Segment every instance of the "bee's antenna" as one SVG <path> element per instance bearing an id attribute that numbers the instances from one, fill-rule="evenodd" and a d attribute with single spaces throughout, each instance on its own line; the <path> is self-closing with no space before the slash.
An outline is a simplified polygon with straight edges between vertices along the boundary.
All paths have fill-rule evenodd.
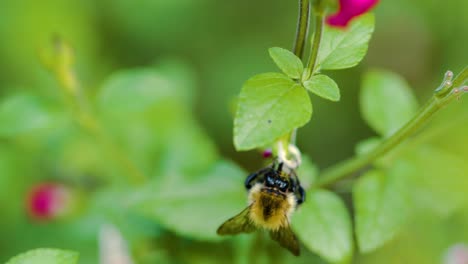
<path id="1" fill-rule="evenodd" d="M 279 163 L 277 171 L 282 171 L 284 163 L 283 162 L 279 162 Z"/>

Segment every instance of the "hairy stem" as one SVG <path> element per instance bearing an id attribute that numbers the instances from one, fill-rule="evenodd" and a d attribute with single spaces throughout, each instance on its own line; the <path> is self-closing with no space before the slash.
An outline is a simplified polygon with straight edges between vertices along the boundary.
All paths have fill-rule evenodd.
<path id="1" fill-rule="evenodd" d="M 310 0 L 299 0 L 299 10 L 298 19 L 294 44 L 293 53 L 298 57 L 302 59 L 307 38 L 309 28 L 310 14 Z M 295 129 L 290 133 L 286 137 L 291 144 L 296 144 L 296 139 L 297 129 Z M 286 151 L 289 148 L 285 147 Z"/>
<path id="2" fill-rule="evenodd" d="M 304 48 L 306 43 L 307 36 L 309 24 L 310 9 L 310 5 L 309 0 L 299 0 L 299 12 L 295 39 L 294 46 L 293 50 L 294 54 L 300 58 L 302 58 L 304 52 Z"/>
<path id="3" fill-rule="evenodd" d="M 431 98 L 420 110 L 415 116 L 393 135 L 381 142 L 381 144 L 373 150 L 364 155 L 354 157 L 339 163 L 325 170 L 320 176 L 314 186 L 317 188 L 329 186 L 334 183 L 345 178 L 362 169 L 384 155 L 389 151 L 408 138 L 429 122 L 431 118 L 441 109 L 460 96 L 461 93 L 466 92 L 466 87 L 461 87 L 468 79 L 468 68 L 465 68 L 456 78 L 453 82 L 450 93 L 441 98 L 435 93 Z"/>
<path id="4" fill-rule="evenodd" d="M 317 11 L 315 16 L 315 25 L 314 36 L 312 42 L 311 50 L 309 59 L 307 63 L 307 67 L 305 76 L 305 80 L 308 80 L 312 75 L 317 65 L 317 58 L 323 31 L 323 21 L 324 19 L 323 12 L 319 11 Z"/>
<path id="5" fill-rule="evenodd" d="M 321 40 L 322 33 L 323 29 L 323 12 L 314 7 L 315 19 L 315 24 L 314 37 L 312 41 L 311 51 L 309 59 L 307 63 L 306 75 L 306 79 L 309 79 L 315 69 L 318 52 Z M 304 43 L 301 45 L 301 49 L 297 48 L 299 40 L 300 39 L 304 42 L 307 37 L 307 33 L 309 25 L 310 17 L 310 5 L 308 0 L 300 0 L 299 2 L 300 8 L 296 39 L 295 44 L 296 42 L 294 51 L 295 55 L 302 59 Z M 289 136 L 290 140 L 290 144 L 296 145 L 297 129 L 294 129 Z M 303 35 L 299 36 L 299 32 L 303 32 Z M 303 6 L 307 4 L 307 8 Z M 304 26 L 305 30 L 301 30 Z"/>

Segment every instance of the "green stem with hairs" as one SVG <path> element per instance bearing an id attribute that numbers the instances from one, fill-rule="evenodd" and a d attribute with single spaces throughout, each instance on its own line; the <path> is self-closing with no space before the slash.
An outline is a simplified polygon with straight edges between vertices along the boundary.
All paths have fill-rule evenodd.
<path id="1" fill-rule="evenodd" d="M 295 38 L 294 43 L 293 52 L 298 58 L 302 59 L 307 38 L 309 28 L 310 14 L 310 0 L 299 0 L 299 11 Z M 279 140 L 283 141 L 282 144 L 288 142 L 295 145 L 297 129 L 295 129 L 290 133 Z M 286 146 L 285 150 L 288 151 L 287 146 Z"/>
<path id="2" fill-rule="evenodd" d="M 310 10 L 310 5 L 309 0 L 299 0 L 299 12 L 296 33 L 293 51 L 296 56 L 300 58 L 302 58 L 304 52 L 304 48 L 306 43 L 309 24 Z"/>
<path id="3" fill-rule="evenodd" d="M 312 75 L 315 71 L 317 66 L 317 59 L 320 45 L 322 36 L 324 23 L 323 24 L 324 17 L 323 12 L 320 10 L 313 9 L 316 10 L 315 15 L 316 13 L 315 20 L 315 25 L 314 36 L 312 42 L 311 50 L 308 62 L 307 61 L 307 66 L 304 80 L 309 80 Z"/>
<path id="4" fill-rule="evenodd" d="M 319 175 L 319 178 L 313 187 L 317 188 L 329 186 L 347 177 L 373 163 L 376 159 L 380 158 L 399 144 L 407 139 L 430 121 L 433 116 L 441 109 L 460 96 L 462 92 L 466 92 L 467 87 L 461 87 L 468 79 L 468 67 L 465 68 L 453 81 L 450 92 L 442 96 L 435 93 L 431 98 L 419 111 L 416 115 L 394 134 L 383 141 L 373 150 L 366 154 L 361 156 L 357 156 L 341 162 L 327 169 Z"/>
<path id="5" fill-rule="evenodd" d="M 314 37 L 312 41 L 311 51 L 307 63 L 307 67 L 305 71 L 306 80 L 310 78 L 315 70 L 323 29 L 323 12 L 320 7 L 320 1 L 316 1 L 314 5 L 315 20 L 314 25 L 315 26 L 314 33 Z M 295 55 L 302 59 L 303 52 L 302 49 L 297 48 L 299 40 L 305 41 L 307 34 L 307 29 L 309 25 L 310 15 L 310 5 L 308 0 L 300 0 L 300 15 L 299 16 L 297 32 L 294 51 Z M 294 129 L 288 136 L 290 144 L 296 144 L 297 129 Z M 306 29 L 301 31 L 301 20 L 303 25 Z M 305 10 L 305 1 L 307 5 L 307 12 L 301 10 Z M 299 36 L 299 32 L 303 32 L 303 35 Z M 303 48 L 304 44 L 301 47 Z"/>

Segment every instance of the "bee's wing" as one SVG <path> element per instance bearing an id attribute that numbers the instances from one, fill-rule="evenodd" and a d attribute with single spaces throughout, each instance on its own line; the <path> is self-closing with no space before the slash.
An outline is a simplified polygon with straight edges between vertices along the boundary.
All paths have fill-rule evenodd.
<path id="1" fill-rule="evenodd" d="M 300 253 L 300 248 L 299 243 L 295 235 L 289 225 L 281 226 L 278 230 L 274 231 L 270 231 L 270 235 L 272 239 L 276 241 L 283 247 L 287 249 L 293 254 L 298 257 Z"/>
<path id="2" fill-rule="evenodd" d="M 249 217 L 250 207 L 250 206 L 237 215 L 231 218 L 225 222 L 218 228 L 217 233 L 217 234 L 222 235 L 233 235 L 241 233 L 250 233 L 254 231 L 256 229 Z"/>

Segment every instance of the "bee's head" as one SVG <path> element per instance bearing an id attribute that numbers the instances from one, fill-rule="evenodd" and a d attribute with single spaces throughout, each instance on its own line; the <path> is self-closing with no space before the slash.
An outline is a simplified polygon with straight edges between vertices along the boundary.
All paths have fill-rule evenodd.
<path id="1" fill-rule="evenodd" d="M 275 188 L 281 191 L 281 192 L 285 192 L 289 189 L 290 185 L 289 181 L 286 179 L 281 177 L 276 173 L 267 173 L 265 177 L 265 185 L 266 187 Z"/>

